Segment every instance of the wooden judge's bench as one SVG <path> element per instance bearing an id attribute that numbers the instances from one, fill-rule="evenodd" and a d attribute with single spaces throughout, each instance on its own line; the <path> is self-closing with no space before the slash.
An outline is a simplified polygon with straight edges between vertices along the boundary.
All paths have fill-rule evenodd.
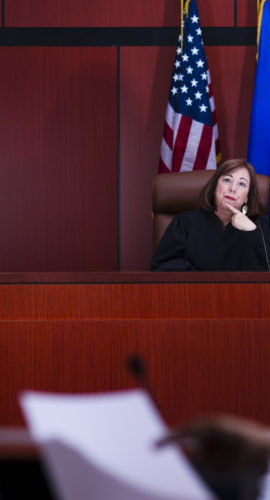
<path id="1" fill-rule="evenodd" d="M 23 422 L 18 403 L 18 396 L 24 389 L 77 393 L 115 390 L 135 387 L 140 384 L 128 369 L 128 360 L 135 355 L 145 361 L 146 373 L 141 383 L 148 385 L 168 424 L 176 424 L 205 413 L 222 412 L 253 418 L 270 425 L 270 273 L 147 273 L 90 273 L 0 274 L 0 357 L 1 392 L 0 397 L 0 426 L 21 426 Z"/>

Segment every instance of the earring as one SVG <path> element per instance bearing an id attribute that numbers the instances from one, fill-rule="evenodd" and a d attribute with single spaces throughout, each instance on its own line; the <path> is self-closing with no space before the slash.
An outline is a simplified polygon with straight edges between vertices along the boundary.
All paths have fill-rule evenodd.
<path id="1" fill-rule="evenodd" d="M 248 206 L 245 202 L 241 209 L 241 212 L 245 215 L 246 215 L 248 210 Z"/>

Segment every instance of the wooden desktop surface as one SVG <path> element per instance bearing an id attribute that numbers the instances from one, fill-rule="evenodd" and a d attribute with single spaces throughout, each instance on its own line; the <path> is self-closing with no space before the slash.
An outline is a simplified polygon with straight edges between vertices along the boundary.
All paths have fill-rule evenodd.
<path id="1" fill-rule="evenodd" d="M 18 396 L 24 389 L 78 393 L 116 390 L 134 387 L 144 384 L 148 386 L 168 424 L 176 424 L 205 413 L 220 412 L 249 417 L 270 424 L 270 273 L 109 273 L 0 273 L 0 372 L 1 376 L 0 395 L 0 425 L 22 426 L 23 422 L 18 403 Z M 131 355 L 137 355 L 146 362 L 147 374 L 140 382 L 128 371 L 127 362 Z"/>

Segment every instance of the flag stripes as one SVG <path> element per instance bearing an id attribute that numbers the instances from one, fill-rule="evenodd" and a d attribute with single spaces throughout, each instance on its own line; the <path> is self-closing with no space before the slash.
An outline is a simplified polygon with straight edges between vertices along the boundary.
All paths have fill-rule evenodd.
<path id="1" fill-rule="evenodd" d="M 180 172 L 202 169 L 215 169 L 220 158 L 220 147 L 212 85 L 203 46 L 196 0 L 185 0 L 183 7 L 183 24 L 182 29 L 183 37 L 179 36 L 178 44 L 165 120 L 160 156 L 159 173 Z"/>

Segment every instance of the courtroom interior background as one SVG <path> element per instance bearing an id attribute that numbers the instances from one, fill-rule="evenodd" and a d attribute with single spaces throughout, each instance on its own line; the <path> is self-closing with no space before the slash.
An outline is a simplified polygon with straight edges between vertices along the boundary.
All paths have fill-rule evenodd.
<path id="1" fill-rule="evenodd" d="M 151 182 L 158 169 L 160 144 L 179 27 L 180 7 L 179 0 L 50 0 L 1 0 L 0 49 L 0 163 L 1 167 L 0 198 L 0 225 L 1 229 L 0 262 L 2 272 L 147 270 L 152 251 Z M 254 81 L 256 44 L 256 0 L 197 0 L 214 93 L 223 159 L 246 156 L 250 113 Z"/>

